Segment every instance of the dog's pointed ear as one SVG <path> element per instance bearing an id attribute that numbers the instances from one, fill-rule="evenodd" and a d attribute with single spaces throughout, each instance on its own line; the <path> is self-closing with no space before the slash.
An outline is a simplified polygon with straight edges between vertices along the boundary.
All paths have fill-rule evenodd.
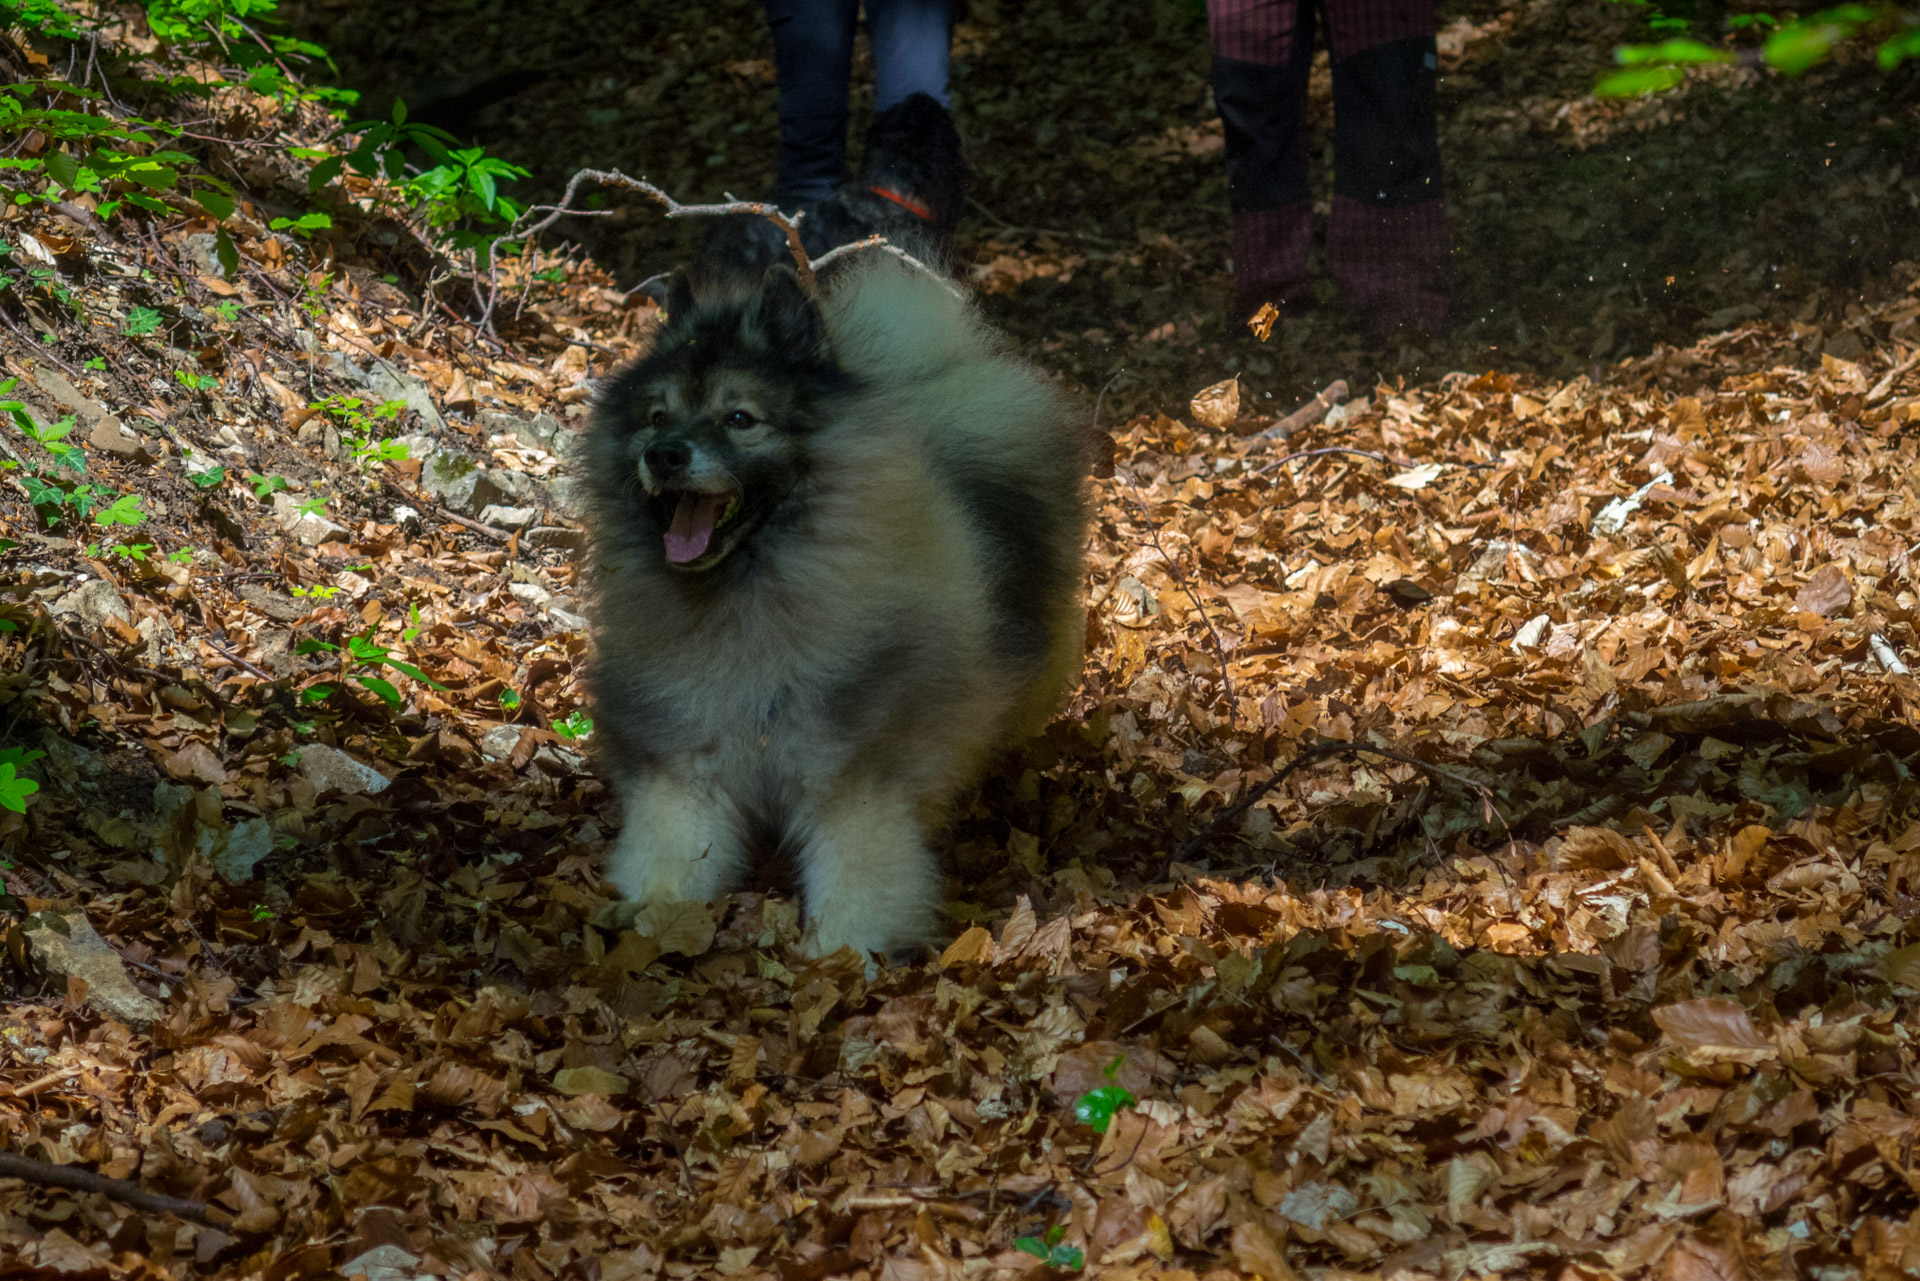
<path id="1" fill-rule="evenodd" d="M 667 282 L 665 304 L 670 320 L 679 321 L 691 313 L 695 301 L 690 275 L 684 267 L 677 267 L 671 273 Z"/>
<path id="2" fill-rule="evenodd" d="M 824 324 L 818 308 L 801 284 L 793 268 L 784 263 L 768 268 L 760 282 L 752 311 L 758 331 L 772 350 L 798 356 L 811 356 L 818 352 L 824 340 Z"/>

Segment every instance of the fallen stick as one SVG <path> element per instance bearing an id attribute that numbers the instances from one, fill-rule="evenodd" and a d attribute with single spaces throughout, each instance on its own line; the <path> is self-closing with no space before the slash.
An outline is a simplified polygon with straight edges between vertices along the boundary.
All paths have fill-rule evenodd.
<path id="1" fill-rule="evenodd" d="M 225 1226 L 229 1221 L 223 1212 L 201 1201 L 173 1197 L 149 1191 L 129 1180 L 110 1178 L 94 1171 L 37 1160 L 16 1153 L 0 1152 L 0 1176 L 77 1191 L 97 1193 L 147 1213 L 168 1214 L 208 1226 Z"/>
<path id="2" fill-rule="evenodd" d="M 1349 389 L 1345 380 L 1336 380 L 1307 404 L 1269 428 L 1252 436 L 1254 440 L 1282 440 L 1299 431 L 1320 422 L 1332 407 L 1347 396 Z"/>

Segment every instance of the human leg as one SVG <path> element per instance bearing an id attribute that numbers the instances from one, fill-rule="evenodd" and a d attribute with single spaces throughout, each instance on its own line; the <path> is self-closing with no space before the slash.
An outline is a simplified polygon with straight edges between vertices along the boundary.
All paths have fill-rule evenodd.
<path id="1" fill-rule="evenodd" d="M 1208 0 L 1213 87 L 1225 130 L 1236 291 L 1235 312 L 1241 319 L 1268 301 L 1286 311 L 1303 309 L 1311 299 L 1306 272 L 1311 233 L 1306 102 L 1313 33 L 1313 11 L 1307 0 Z"/>
<path id="2" fill-rule="evenodd" d="M 777 74 L 780 143 L 777 160 L 778 200 L 796 205 L 829 197 L 846 175 L 847 100 L 858 0 L 764 0 L 774 42 Z"/>
<path id="3" fill-rule="evenodd" d="M 1329 270 L 1347 303 L 1365 323 L 1383 331 L 1407 322 L 1434 333 L 1445 327 L 1450 299 L 1449 246 L 1435 114 L 1436 59 L 1432 0 L 1327 0 L 1335 113 L 1335 187 L 1327 250 Z"/>
<path id="4" fill-rule="evenodd" d="M 875 69 L 875 112 L 881 114 L 915 93 L 926 93 L 943 107 L 950 107 L 949 64 L 953 19 L 952 0 L 867 0 L 867 22 Z"/>

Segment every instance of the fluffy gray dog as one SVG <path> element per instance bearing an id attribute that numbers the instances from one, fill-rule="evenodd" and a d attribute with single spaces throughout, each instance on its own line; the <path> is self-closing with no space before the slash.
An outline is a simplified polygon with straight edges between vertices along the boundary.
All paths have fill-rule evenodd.
<path id="1" fill-rule="evenodd" d="M 808 951 L 897 954 L 932 940 L 940 877 L 927 840 L 957 792 L 977 779 L 992 748 L 1038 731 L 1079 669 L 1085 627 L 1080 597 L 1089 442 L 1051 386 L 1007 349 L 946 283 L 878 253 L 842 270 L 817 304 L 785 265 L 754 282 L 700 285 L 677 272 L 669 285 L 668 320 L 650 355 L 612 381 L 597 406 L 588 438 L 599 590 L 594 681 L 601 763 L 625 803 L 625 824 L 608 863 L 608 878 L 633 906 L 712 899 L 737 884 L 751 856 L 777 849 L 793 857 L 806 909 Z"/>

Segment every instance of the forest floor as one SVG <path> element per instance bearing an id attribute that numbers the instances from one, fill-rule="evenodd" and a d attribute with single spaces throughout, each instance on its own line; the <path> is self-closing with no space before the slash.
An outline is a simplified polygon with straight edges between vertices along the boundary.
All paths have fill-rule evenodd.
<path id="1" fill-rule="evenodd" d="M 1226 327 L 1225 219 L 1199 26 L 1189 7 L 974 3 L 957 68 L 983 212 L 963 232 L 960 273 L 1039 365 L 1079 390 L 1115 443 L 1113 474 L 1097 481 L 1086 678 L 1044 737 L 1002 760 L 950 824 L 949 942 L 937 961 L 879 969 L 797 956 L 794 901 L 754 892 L 701 913 L 607 929 L 600 857 L 619 818 L 593 773 L 575 448 L 595 377 L 642 349 L 659 313 L 628 286 L 668 265 L 691 233 L 639 205 L 577 227 L 580 248 L 484 329 L 425 282 L 427 253 L 403 226 L 342 198 L 311 240 L 262 224 L 305 207 L 301 171 L 241 152 L 231 274 L 207 218 L 94 218 L 91 203 L 5 205 L 0 347 L 14 399 L 0 499 L 0 867 L 9 913 L 0 1071 L 0 1266 L 17 1276 L 468 1278 L 1206 1276 L 1890 1277 L 1919 1271 L 1920 787 L 1920 587 L 1920 278 L 1914 85 L 1840 67 L 1789 85 L 1736 74 L 1651 103 L 1600 104 L 1584 91 L 1625 19 L 1554 3 L 1445 11 L 1447 139 L 1466 325 L 1428 348 L 1378 352 L 1328 317 L 1257 340 Z M 771 102 L 757 5 L 736 2 L 552 18 L 511 7 L 306 12 L 352 83 L 421 97 L 419 66 L 445 73 L 438 118 L 531 165 L 541 193 L 581 162 L 646 173 L 687 199 L 766 183 Z M 223 136 L 314 141 L 308 124 L 233 97 Z M 1281 440 L 1259 435 L 1337 375 L 1354 398 Z M 83 454 L 95 508 L 44 502 L 64 445 Z"/>

